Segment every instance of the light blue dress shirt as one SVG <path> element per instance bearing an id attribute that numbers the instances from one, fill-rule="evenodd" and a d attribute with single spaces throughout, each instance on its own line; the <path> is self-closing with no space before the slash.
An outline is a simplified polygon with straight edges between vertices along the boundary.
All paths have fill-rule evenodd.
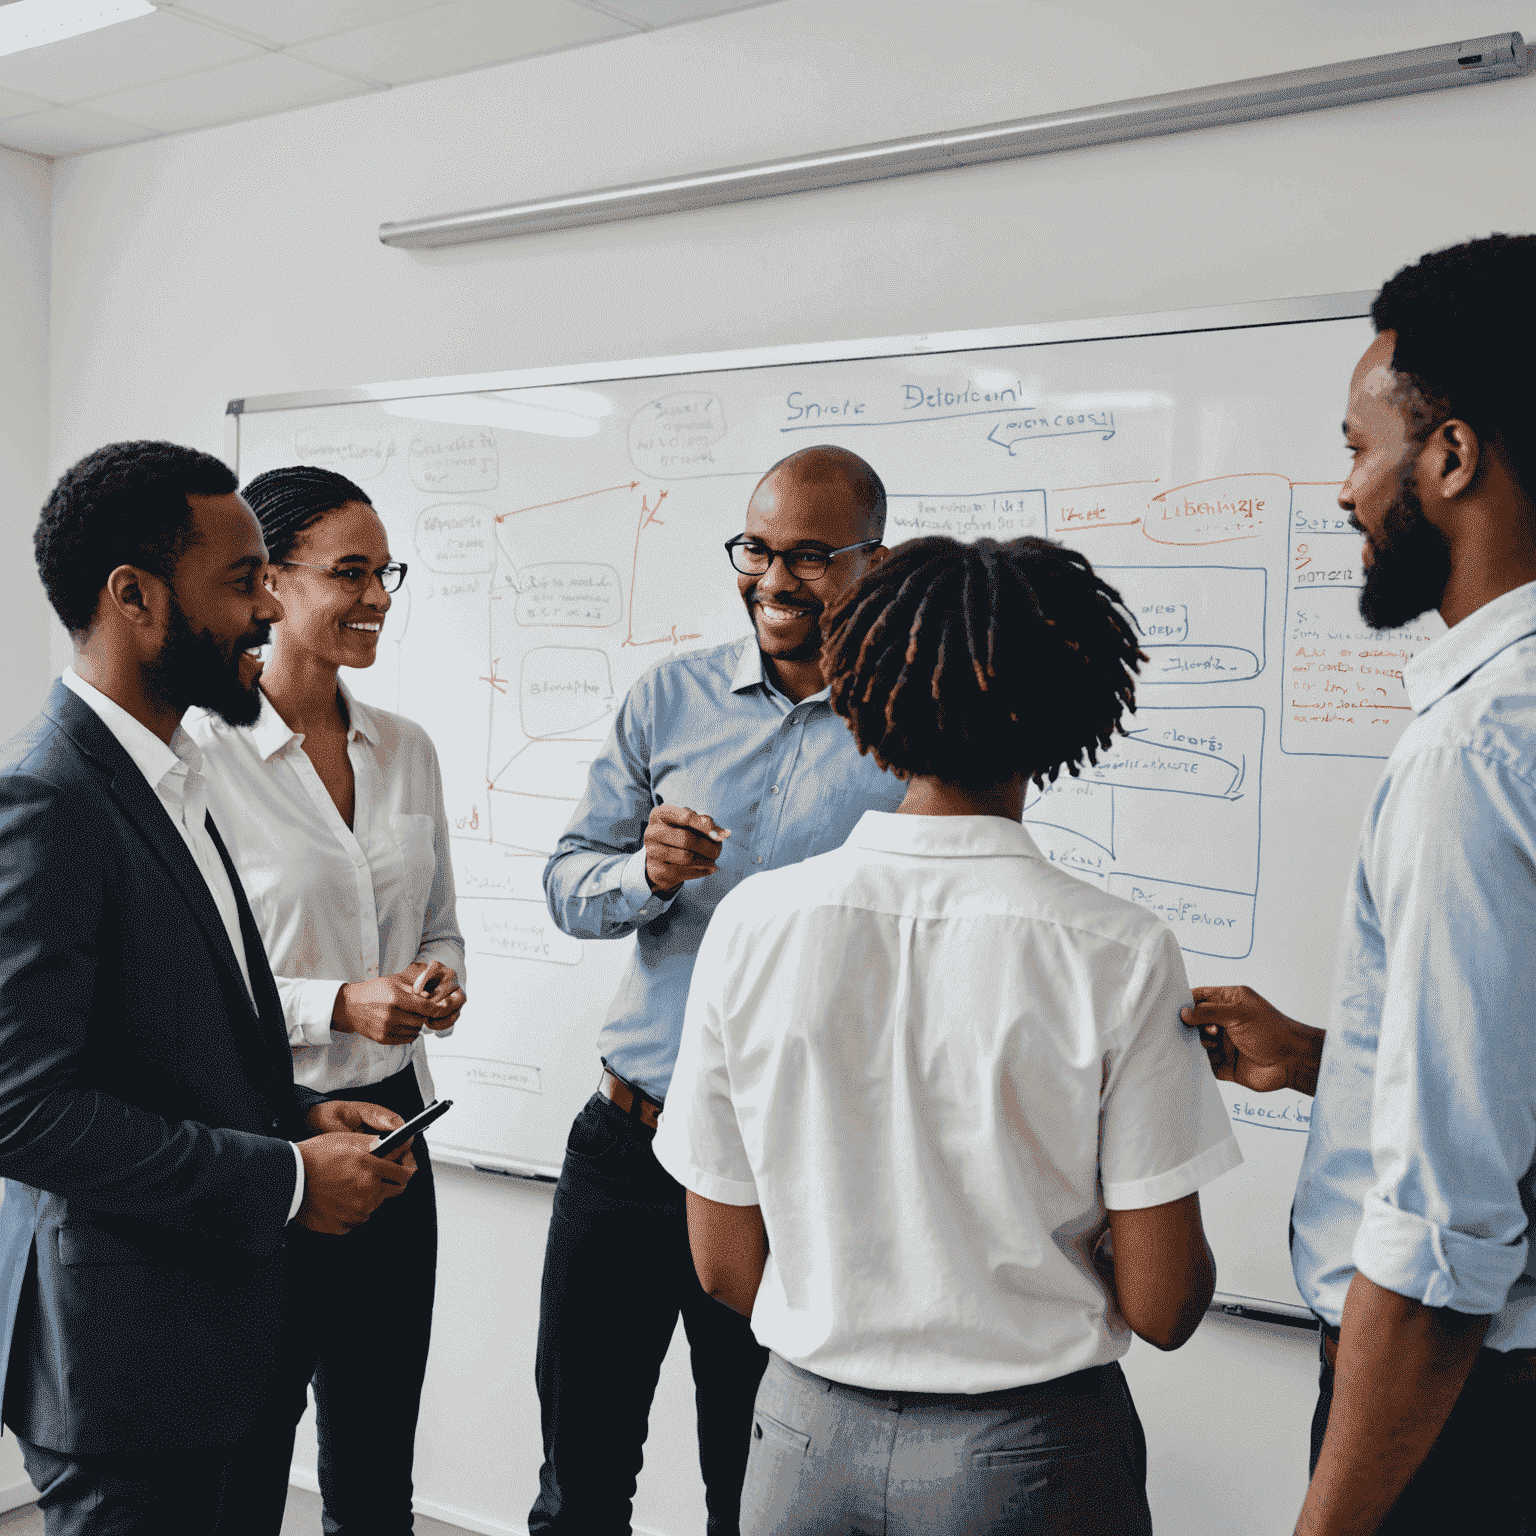
<path id="1" fill-rule="evenodd" d="M 1502 1350 L 1536 1347 L 1536 1281 L 1527 1230 L 1536 1198 L 1536 582 L 1487 603 L 1414 658 L 1403 677 L 1415 716 L 1393 752 L 1367 813 L 1343 921 L 1334 995 L 1307 1148 L 1293 1210 L 1292 1258 L 1298 1288 L 1315 1312 L 1336 1326 L 1355 1270 L 1385 1288 L 1432 1306 L 1493 1316 L 1484 1344 Z"/>
<path id="2" fill-rule="evenodd" d="M 696 952 L 712 914 L 727 892 L 754 873 L 789 865 L 841 846 L 867 810 L 893 811 L 904 797 L 905 785 L 859 753 L 847 725 L 831 710 L 826 689 L 794 705 L 766 681 L 754 636 L 662 661 L 636 681 L 618 712 L 612 733 L 592 763 L 584 796 L 543 873 L 550 914 L 565 933 L 593 940 L 637 933 L 636 949 L 599 1037 L 599 1049 L 612 1070 L 661 1101 L 673 1075 Z M 729 830 L 712 877 L 688 882 L 668 901 L 656 897 L 646 881 L 643 834 L 652 809 L 663 802 L 702 811 Z"/>

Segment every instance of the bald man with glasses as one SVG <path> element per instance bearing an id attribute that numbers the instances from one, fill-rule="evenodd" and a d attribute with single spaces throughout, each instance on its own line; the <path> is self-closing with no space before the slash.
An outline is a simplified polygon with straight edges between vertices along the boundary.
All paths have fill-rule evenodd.
<path id="1" fill-rule="evenodd" d="M 536 1373 L 545 1455 L 528 1530 L 596 1536 L 627 1534 L 652 1396 L 679 1314 L 690 1344 L 710 1536 L 736 1536 L 755 1392 L 767 1360 L 746 1321 L 700 1289 L 689 1250 L 684 1189 L 657 1164 L 651 1145 L 674 1067 L 695 954 L 716 906 L 743 878 L 839 847 L 866 810 L 894 811 L 905 787 L 860 754 L 847 727 L 831 710 L 820 667 L 821 613 L 866 570 L 884 559 L 885 491 L 875 471 L 851 451 L 819 445 L 792 455 L 770 469 L 750 497 L 744 532 L 725 544 L 753 630 L 739 641 L 666 659 L 629 691 L 607 742 L 592 763 L 585 795 L 543 874 L 549 910 L 565 933 L 590 940 L 638 936 L 634 956 L 599 1037 L 600 1087 L 574 1121 L 555 1198 L 543 1274 Z"/>

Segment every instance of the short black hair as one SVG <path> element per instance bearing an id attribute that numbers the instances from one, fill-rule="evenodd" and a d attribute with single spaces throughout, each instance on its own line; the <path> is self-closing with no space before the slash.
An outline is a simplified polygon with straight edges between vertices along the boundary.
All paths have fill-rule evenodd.
<path id="1" fill-rule="evenodd" d="M 1536 235 L 1495 234 L 1428 254 L 1392 276 L 1372 304 L 1371 317 L 1378 332 L 1395 331 L 1392 367 L 1419 397 L 1420 439 L 1451 416 L 1466 421 L 1484 442 L 1502 454 L 1526 501 L 1536 507 L 1536 434 L 1530 425 L 1536 412 L 1536 382 L 1521 339 L 1536 289 Z"/>
<path id="2" fill-rule="evenodd" d="M 189 494 L 220 495 L 236 491 L 236 477 L 222 461 L 199 451 L 164 441 L 129 441 L 106 445 L 79 461 L 61 477 L 44 505 L 33 539 L 37 565 L 50 602 L 69 633 L 79 636 L 90 628 L 108 575 L 120 565 L 134 566 L 169 581 L 196 533 Z"/>
<path id="3" fill-rule="evenodd" d="M 1041 787 L 1065 768 L 1074 776 L 1109 746 L 1126 710 L 1134 712 L 1134 675 L 1142 656 L 1134 622 L 1116 590 L 1104 582 L 1081 553 L 1046 539 L 1028 536 L 1006 542 L 931 537 L 904 542 L 842 595 L 823 621 L 827 634 L 822 657 L 832 708 L 850 725 L 859 749 L 902 778 L 928 776 L 967 788 L 985 789 L 1022 774 Z"/>
<path id="4" fill-rule="evenodd" d="M 773 464 L 760 480 L 759 485 L 781 470 L 790 469 L 799 477 L 812 482 L 841 478 L 851 487 L 866 535 L 870 538 L 884 538 L 887 502 L 884 484 L 871 465 L 850 450 L 833 445 L 822 444 L 800 449 Z"/>
<path id="5" fill-rule="evenodd" d="M 319 467 L 299 465 L 275 469 L 254 477 L 245 487 L 242 494 L 259 520 L 271 563 L 279 564 L 288 559 L 302 534 L 326 514 L 352 501 L 372 506 L 369 496 L 351 480 L 336 472 Z"/>

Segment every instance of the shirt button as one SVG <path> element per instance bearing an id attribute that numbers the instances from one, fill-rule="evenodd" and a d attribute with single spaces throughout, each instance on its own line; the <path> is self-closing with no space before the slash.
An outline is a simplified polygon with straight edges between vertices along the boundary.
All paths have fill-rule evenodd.
<path id="1" fill-rule="evenodd" d="M 754 864 L 760 865 L 764 862 L 762 856 L 757 856 L 754 860 Z"/>
<path id="2" fill-rule="evenodd" d="M 775 794 L 779 793 L 779 785 L 772 785 L 769 793 Z"/>

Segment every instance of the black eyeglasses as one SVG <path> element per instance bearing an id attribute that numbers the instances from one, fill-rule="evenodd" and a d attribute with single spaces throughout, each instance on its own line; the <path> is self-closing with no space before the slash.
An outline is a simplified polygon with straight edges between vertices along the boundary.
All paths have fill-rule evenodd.
<path id="1" fill-rule="evenodd" d="M 768 572 L 775 558 L 781 558 L 789 572 L 799 580 L 813 582 L 824 578 L 833 559 L 843 553 L 879 546 L 880 538 L 869 539 L 828 551 L 812 547 L 799 547 L 786 551 L 774 550 L 759 540 L 742 534 L 725 542 L 724 546 L 735 569 L 741 574 L 762 575 Z"/>
<path id="2" fill-rule="evenodd" d="M 331 578 L 347 585 L 358 595 L 365 591 L 376 576 L 385 594 L 392 594 L 400 589 L 408 570 L 407 563 L 392 563 L 374 570 L 361 566 L 324 567 L 305 562 L 287 561 L 278 562 L 284 566 L 297 566 L 319 571 Z"/>

